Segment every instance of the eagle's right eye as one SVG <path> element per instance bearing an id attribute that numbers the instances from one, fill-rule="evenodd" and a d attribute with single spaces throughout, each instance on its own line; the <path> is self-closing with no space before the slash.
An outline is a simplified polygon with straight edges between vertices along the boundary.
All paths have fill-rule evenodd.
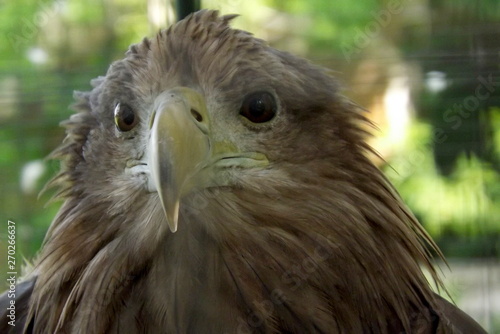
<path id="1" fill-rule="evenodd" d="M 122 132 L 126 132 L 132 130 L 138 122 L 138 119 L 133 109 L 127 104 L 117 103 L 114 110 L 114 116 L 115 124 L 118 130 Z"/>

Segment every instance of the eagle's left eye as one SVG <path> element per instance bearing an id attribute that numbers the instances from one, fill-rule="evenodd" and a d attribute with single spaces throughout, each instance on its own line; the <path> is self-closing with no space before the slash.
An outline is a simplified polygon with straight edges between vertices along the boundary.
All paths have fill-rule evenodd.
<path id="1" fill-rule="evenodd" d="M 127 104 L 117 103 L 114 110 L 114 116 L 115 124 L 118 130 L 122 132 L 126 132 L 132 130 L 138 122 L 138 119 L 133 109 Z"/>
<path id="2" fill-rule="evenodd" d="M 257 92 L 249 95 L 245 98 L 242 105 L 240 109 L 240 114 L 249 120 L 254 123 L 262 123 L 267 122 L 274 118 L 276 114 L 277 110 L 277 105 L 275 99 L 273 95 L 267 92 Z"/>

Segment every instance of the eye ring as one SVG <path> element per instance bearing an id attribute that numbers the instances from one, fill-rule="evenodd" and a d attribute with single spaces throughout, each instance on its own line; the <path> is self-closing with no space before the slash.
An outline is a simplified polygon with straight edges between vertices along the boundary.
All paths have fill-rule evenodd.
<path id="1" fill-rule="evenodd" d="M 274 97 L 271 93 L 267 92 L 257 92 L 249 94 L 245 97 L 242 104 L 240 108 L 240 115 L 246 118 L 253 123 L 265 123 L 271 121 L 275 116 L 277 112 L 277 105 L 276 101 Z"/>
<path id="2" fill-rule="evenodd" d="M 138 118 L 135 113 L 133 109 L 127 104 L 123 104 L 119 102 L 115 105 L 114 114 L 114 118 L 115 124 L 117 128 L 120 132 L 126 132 L 131 131 L 135 127 L 138 122 Z"/>

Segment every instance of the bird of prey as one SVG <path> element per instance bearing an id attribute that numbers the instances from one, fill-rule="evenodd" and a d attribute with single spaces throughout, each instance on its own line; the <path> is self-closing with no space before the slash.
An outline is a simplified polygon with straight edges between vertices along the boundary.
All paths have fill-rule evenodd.
<path id="1" fill-rule="evenodd" d="M 32 272 L 17 286 L 16 327 L 9 326 L 2 315 L 1 333 L 280 333 L 485 333 L 470 317 L 434 293 L 421 268 L 429 270 L 434 281 L 440 282 L 430 259 L 431 250 L 437 248 L 378 168 L 369 160 L 365 112 L 341 95 L 338 83 L 325 70 L 288 53 L 276 50 L 247 32 L 230 28 L 229 23 L 236 15 L 222 16 L 216 11 L 205 10 L 193 14 L 152 38 L 130 47 L 124 59 L 112 63 L 106 75 L 92 81 L 92 91 L 76 93 L 75 114 L 64 123 L 68 136 L 52 156 L 62 159 L 62 169 L 52 182 L 64 204 L 52 223 Z M 0 302 L 3 312 L 9 300 L 4 294 Z"/>

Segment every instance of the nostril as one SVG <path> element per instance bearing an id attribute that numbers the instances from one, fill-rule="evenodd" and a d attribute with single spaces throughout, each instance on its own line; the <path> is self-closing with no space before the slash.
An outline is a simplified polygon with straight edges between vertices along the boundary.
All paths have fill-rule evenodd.
<path id="1" fill-rule="evenodd" d="M 203 121 L 203 118 L 201 114 L 197 111 L 193 109 L 190 110 L 192 115 L 195 119 L 196 121 L 201 122 Z"/>

